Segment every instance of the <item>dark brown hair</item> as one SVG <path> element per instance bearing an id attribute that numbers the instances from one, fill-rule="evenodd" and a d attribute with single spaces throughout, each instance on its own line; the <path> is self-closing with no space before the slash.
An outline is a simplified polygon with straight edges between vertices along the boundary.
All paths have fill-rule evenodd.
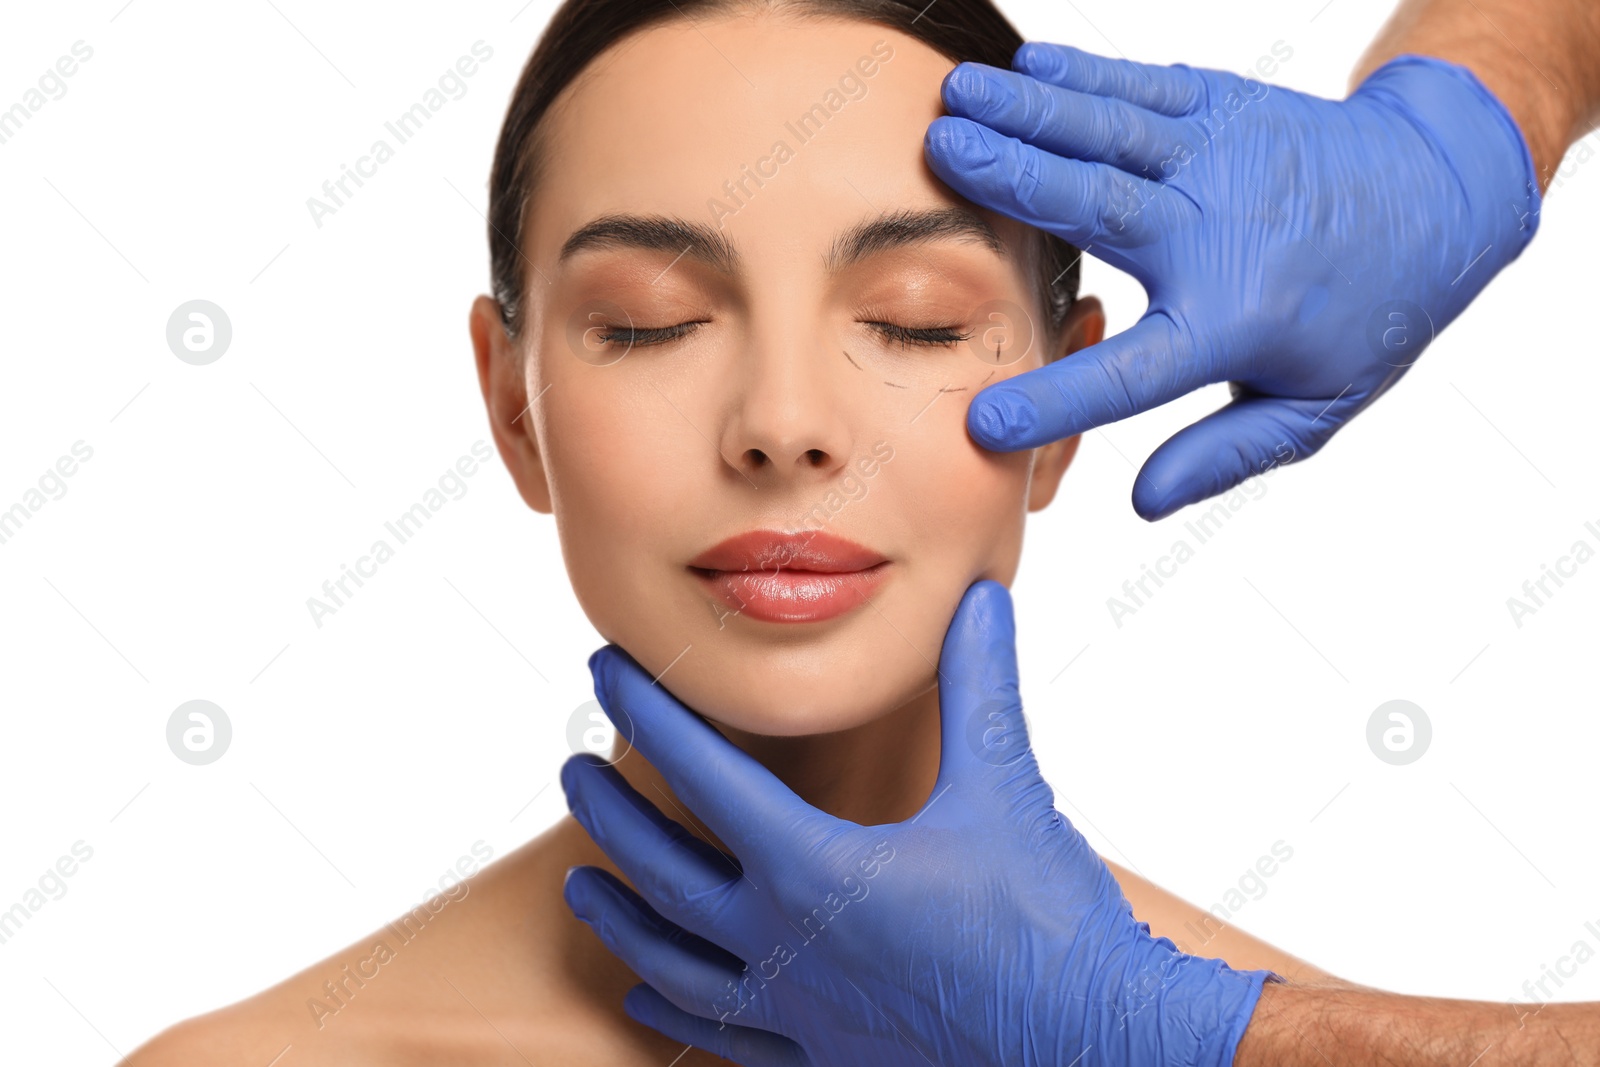
<path id="1" fill-rule="evenodd" d="M 538 129 L 553 100 L 602 52 L 625 37 L 676 16 L 691 18 L 701 14 L 767 8 L 806 17 L 864 21 L 887 26 L 919 41 L 955 62 L 973 61 L 1008 69 L 1023 38 L 989 0 L 907 0 L 565 0 L 551 19 L 522 72 L 500 132 L 490 182 L 488 222 L 493 290 L 507 330 L 515 339 L 524 327 L 523 304 L 528 284 L 522 247 L 525 211 L 546 161 Z M 1079 251 L 1057 236 L 1035 229 L 1031 231 L 1037 288 L 1046 317 L 1045 334 L 1053 339 L 1077 295 L 1080 274 Z"/>

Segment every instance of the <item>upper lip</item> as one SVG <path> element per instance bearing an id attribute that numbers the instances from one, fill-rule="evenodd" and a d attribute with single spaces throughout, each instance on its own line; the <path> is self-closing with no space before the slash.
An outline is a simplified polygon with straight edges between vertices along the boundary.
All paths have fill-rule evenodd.
<path id="1" fill-rule="evenodd" d="M 689 567 L 712 571 L 790 570 L 823 573 L 845 573 L 865 570 L 887 561 L 887 557 L 848 539 L 819 530 L 797 533 L 767 530 L 753 530 L 730 537 L 706 550 L 689 562 Z"/>

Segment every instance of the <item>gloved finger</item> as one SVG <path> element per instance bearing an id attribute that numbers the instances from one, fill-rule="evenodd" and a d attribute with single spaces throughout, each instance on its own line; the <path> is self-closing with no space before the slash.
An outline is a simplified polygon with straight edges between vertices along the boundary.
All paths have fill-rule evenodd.
<path id="1" fill-rule="evenodd" d="M 1041 42 L 1028 42 L 1019 47 L 1013 58 L 1012 69 L 1060 87 L 1096 95 L 1113 97 L 1167 116 L 1182 117 L 1192 114 L 1201 108 L 1206 98 L 1203 80 L 1199 74 L 1185 65 L 1161 66 L 1103 57 L 1068 46 Z"/>
<path id="2" fill-rule="evenodd" d="M 683 1010 L 648 985 L 638 985 L 629 990 L 624 999 L 624 1011 L 634 1020 L 682 1043 L 700 1048 L 745 1067 L 809 1067 L 809 1060 L 800 1046 L 786 1037 L 760 1029 L 709 1019 Z"/>
<path id="3" fill-rule="evenodd" d="M 924 143 L 925 157 L 931 169 L 956 192 L 971 201 L 1054 234 L 1083 249 L 1093 245 L 1097 256 L 1144 281 L 1137 249 L 1153 244 L 1173 222 L 1169 212 L 1193 212 L 1194 204 L 1163 183 L 1131 175 L 1106 164 L 1063 158 L 966 118 L 943 115 L 929 124 Z"/>
<path id="4" fill-rule="evenodd" d="M 660 812 L 650 801 L 640 795 L 614 768 L 587 756 L 573 756 L 562 768 L 561 781 L 574 817 L 652 906 L 677 924 L 736 952 L 745 946 L 736 937 L 746 909 L 749 885 L 735 861 Z"/>
<path id="5" fill-rule="evenodd" d="M 678 798 L 741 860 L 747 872 L 768 867 L 774 859 L 796 855 L 844 824 L 802 800 L 760 763 L 734 745 L 655 682 L 624 650 L 608 644 L 589 658 L 596 696 L 609 717 L 665 779 Z"/>
<path id="6" fill-rule="evenodd" d="M 1176 146 L 1193 135 L 1189 124 L 1116 99 L 1058 87 L 1031 77 L 978 63 L 965 62 L 952 69 L 941 86 L 944 105 L 952 115 L 967 118 L 1049 152 L 1076 159 L 1104 163 L 1125 171 L 1156 177 L 1164 162 L 1170 163 Z"/>
<path id="7" fill-rule="evenodd" d="M 1187 506 L 1225 492 L 1250 477 L 1313 455 L 1362 404 L 1348 394 L 1334 404 L 1324 399 L 1289 399 L 1243 395 L 1168 439 L 1146 460 L 1133 491 L 1133 507 L 1141 517 L 1154 521 Z"/>
<path id="8" fill-rule="evenodd" d="M 740 983 L 747 969 L 738 957 L 668 921 L 614 876 L 598 868 L 578 866 L 569 871 L 563 889 L 564 898 L 576 916 L 591 928 L 608 949 L 639 976 L 684 1010 L 724 1015 L 736 1014 L 748 1022 L 768 1021 L 765 1000 L 747 995 Z"/>
<path id="9" fill-rule="evenodd" d="M 1048 799 L 1048 789 L 1038 775 L 1029 744 L 1022 709 L 1015 649 L 1015 626 L 1011 597 L 1004 586 L 989 579 L 973 583 L 964 594 L 942 644 L 938 681 L 941 722 L 941 759 L 933 796 L 937 798 L 943 790 L 963 782 L 977 784 L 979 791 L 1007 801 L 1015 800 L 1018 790 L 1042 786 Z"/>
<path id="10" fill-rule="evenodd" d="M 1164 313 L 1148 314 L 1128 330 L 1071 355 L 983 389 L 971 400 L 966 421 L 973 440 L 992 451 L 1012 451 L 1035 447 L 1149 410 L 1223 377 L 1192 354 L 1185 336 Z"/>

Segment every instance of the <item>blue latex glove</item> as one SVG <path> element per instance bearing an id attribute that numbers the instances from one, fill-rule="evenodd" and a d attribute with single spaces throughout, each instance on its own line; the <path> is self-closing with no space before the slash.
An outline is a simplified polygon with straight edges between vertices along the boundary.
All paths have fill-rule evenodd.
<path id="1" fill-rule="evenodd" d="M 1309 456 L 1402 375 L 1426 346 L 1534 236 L 1541 200 L 1526 142 L 1504 106 L 1466 69 L 1437 59 L 1402 55 L 1379 68 L 1345 101 L 1325 100 L 1218 71 L 1107 59 L 1064 46 L 1027 43 L 1013 56 L 1014 71 L 962 62 L 946 77 L 942 92 L 948 115 L 932 122 L 925 138 L 925 158 L 945 183 L 970 200 L 1055 234 L 1135 277 L 1149 294 L 1149 309 L 1136 325 L 1102 343 L 979 392 L 969 407 L 968 428 L 976 442 L 997 451 L 1029 448 L 1158 406 L 1208 383 L 1233 382 L 1233 402 L 1168 439 L 1146 462 L 1132 492 L 1135 511 L 1150 520 L 1225 490 L 1270 466 Z"/>
<path id="2" fill-rule="evenodd" d="M 1187 955 L 1137 921 L 1110 870 L 1054 804 L 1028 745 L 1018 691 L 1011 600 L 1003 585 L 983 580 L 968 589 L 943 643 L 940 668 L 942 751 L 937 786 L 920 814 L 902 824 L 863 826 L 835 819 L 802 801 L 760 765 L 675 700 L 626 654 L 608 645 L 590 659 L 597 697 L 615 724 L 737 858 L 729 858 L 667 818 L 602 762 L 580 755 L 561 774 L 572 812 L 639 892 L 594 867 L 573 868 L 564 890 L 570 907 L 648 984 L 633 988 L 624 1000 L 628 1015 L 672 1037 L 746 1065 L 1074 1065 L 1229 1065 L 1269 972 L 1237 972 L 1220 961 Z"/>

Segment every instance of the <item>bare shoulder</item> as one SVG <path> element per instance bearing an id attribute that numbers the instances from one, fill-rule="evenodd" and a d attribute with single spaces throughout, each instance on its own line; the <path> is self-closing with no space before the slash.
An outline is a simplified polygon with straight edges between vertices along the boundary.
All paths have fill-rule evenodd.
<path id="1" fill-rule="evenodd" d="M 570 1014 L 561 1019 L 525 1014 L 519 1017 L 478 1015 L 475 1011 L 442 1007 L 424 1015 L 381 1004 L 357 1013 L 353 1008 L 338 1026 L 318 1031 L 294 1017 L 293 1006 L 273 990 L 247 1001 L 180 1022 L 157 1035 L 117 1067 L 438 1067 L 444 1064 L 460 1067 L 518 1062 L 539 1066 L 615 1060 L 589 1057 L 594 1034 L 604 1034 L 608 1021 L 597 1017 L 581 1030 L 582 1014 Z"/>
<path id="2" fill-rule="evenodd" d="M 152 1038 L 120 1063 L 117 1067 L 179 1067 L 183 1065 L 205 1065 L 209 1067 L 230 1067 L 234 1064 L 280 1065 L 294 1042 L 283 1039 L 290 1030 L 287 1019 L 272 1011 L 265 1001 L 272 990 L 242 1002 L 176 1023 Z M 295 1063 L 307 1063 L 307 1059 L 296 1057 Z"/>
<path id="3" fill-rule="evenodd" d="M 571 921 L 560 901 L 560 874 L 541 858 L 543 835 L 501 858 L 328 957 L 249 998 L 168 1027 L 128 1057 L 119 1067 L 295 1067 L 498 1063 L 524 1061 L 533 1064 L 585 1061 L 579 1049 L 616 1026 L 563 993 L 571 981 L 549 950 L 561 924 Z"/>

